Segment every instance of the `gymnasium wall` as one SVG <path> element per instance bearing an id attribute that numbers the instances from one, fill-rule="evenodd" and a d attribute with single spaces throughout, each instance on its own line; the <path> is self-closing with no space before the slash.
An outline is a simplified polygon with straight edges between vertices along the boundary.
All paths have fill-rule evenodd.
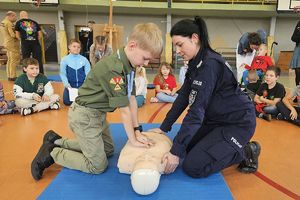
<path id="1" fill-rule="evenodd" d="M 207 24 L 211 43 L 213 48 L 224 47 L 235 48 L 240 36 L 245 32 L 255 31 L 260 28 L 262 28 L 269 32 L 270 26 L 270 18 L 225 18 L 204 17 Z M 275 60 L 277 60 L 280 50 L 287 51 L 293 50 L 294 44 L 290 39 L 297 21 L 297 18 L 283 18 L 277 17 L 275 33 L 275 40 L 280 44 L 274 47 L 275 53 L 274 51 Z M 156 16 L 126 15 L 119 15 L 115 14 L 113 17 L 113 23 L 115 24 L 124 26 L 124 41 L 135 24 L 145 22 L 154 22 L 160 27 L 164 34 L 166 31 L 166 16 Z M 89 13 L 90 14 L 74 12 L 64 12 L 64 18 L 65 26 L 68 38 L 75 37 L 75 25 L 85 25 L 88 20 L 93 20 L 97 23 L 108 23 L 108 16 L 103 14 Z M 30 11 L 29 16 L 41 24 L 55 24 L 56 28 L 58 32 L 58 21 L 56 12 L 40 12 Z M 172 24 L 173 24 L 185 17 L 183 16 L 172 16 Z M 3 19 L 6 11 L 0 9 L 0 19 Z M 1 36 L 0 38 L 0 46 L 3 42 Z"/>

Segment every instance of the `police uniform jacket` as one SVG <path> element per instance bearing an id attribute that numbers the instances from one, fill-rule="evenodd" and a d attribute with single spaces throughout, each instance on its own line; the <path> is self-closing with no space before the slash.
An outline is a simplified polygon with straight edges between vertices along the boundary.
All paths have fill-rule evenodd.
<path id="1" fill-rule="evenodd" d="M 185 80 L 177 98 L 172 106 L 160 128 L 166 132 L 171 130 L 171 126 L 177 119 L 187 106 L 189 106 L 187 114 L 184 118 L 180 129 L 175 138 L 171 149 L 171 153 L 180 157 L 184 156 L 186 148 L 192 138 L 200 128 L 202 124 L 215 127 L 220 126 L 229 126 L 231 125 L 243 127 L 249 127 L 249 135 L 243 137 L 249 139 L 253 134 L 255 127 L 255 116 L 254 107 L 248 97 L 241 91 L 228 63 L 218 54 L 210 50 L 200 50 L 195 58 L 189 62 L 189 65 Z M 245 117 L 244 117 L 242 113 L 251 113 Z"/>
<path id="2" fill-rule="evenodd" d="M 135 95 L 134 73 L 134 69 L 131 65 L 125 53 L 123 48 L 117 51 L 116 53 L 101 60 L 91 70 L 88 74 L 83 84 L 78 91 L 78 96 L 75 101 L 77 104 L 91 108 L 97 109 L 103 112 L 110 112 L 114 111 L 117 107 L 124 107 L 129 105 L 129 95 Z"/>

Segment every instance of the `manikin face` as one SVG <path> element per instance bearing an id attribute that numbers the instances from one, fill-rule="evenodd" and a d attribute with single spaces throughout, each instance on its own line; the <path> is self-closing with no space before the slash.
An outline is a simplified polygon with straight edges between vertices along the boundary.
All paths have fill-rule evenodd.
<path id="1" fill-rule="evenodd" d="M 257 55 L 260 56 L 266 56 L 268 51 L 266 46 L 262 45 L 261 44 L 257 51 Z"/>
<path id="2" fill-rule="evenodd" d="M 79 43 L 75 42 L 72 43 L 68 46 L 69 50 L 70 53 L 75 54 L 79 54 L 81 49 L 81 47 Z"/>
<path id="3" fill-rule="evenodd" d="M 29 79 L 30 78 L 35 78 L 39 73 L 39 66 L 37 65 L 28 65 L 26 69 L 25 66 L 23 69 L 26 73 Z"/>
<path id="4" fill-rule="evenodd" d="M 275 84 L 277 81 L 279 77 L 280 76 L 276 76 L 275 72 L 270 70 L 269 69 L 266 73 L 265 77 L 265 81 L 268 85 L 273 84 Z"/>
<path id="5" fill-rule="evenodd" d="M 147 66 L 152 58 L 153 59 L 154 59 L 153 55 L 148 51 L 144 50 L 139 47 L 135 41 L 130 41 L 126 48 L 127 50 L 127 56 L 130 62 L 133 66 Z"/>
<path id="6" fill-rule="evenodd" d="M 162 65 L 161 72 L 163 76 L 168 76 L 170 72 L 170 69 L 168 68 L 164 65 L 163 67 Z"/>
<path id="7" fill-rule="evenodd" d="M 180 36 L 176 35 L 172 36 L 172 42 L 176 49 L 176 53 L 182 57 L 183 59 L 187 61 L 193 59 L 197 54 L 200 48 L 199 43 L 199 39 L 197 34 L 193 34 L 191 38 L 187 37 Z"/>

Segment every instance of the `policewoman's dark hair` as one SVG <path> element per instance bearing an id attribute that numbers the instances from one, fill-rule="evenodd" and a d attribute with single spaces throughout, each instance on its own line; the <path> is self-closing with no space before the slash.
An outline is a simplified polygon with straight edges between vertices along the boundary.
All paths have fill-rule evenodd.
<path id="1" fill-rule="evenodd" d="M 195 16 L 194 20 L 188 19 L 184 19 L 176 23 L 172 28 L 170 34 L 171 37 L 175 35 L 192 38 L 192 34 L 196 33 L 199 37 L 200 42 L 200 46 L 201 50 L 204 49 L 208 49 L 212 51 L 214 51 L 211 47 L 209 43 L 209 38 L 205 21 L 200 17 L 199 16 Z"/>

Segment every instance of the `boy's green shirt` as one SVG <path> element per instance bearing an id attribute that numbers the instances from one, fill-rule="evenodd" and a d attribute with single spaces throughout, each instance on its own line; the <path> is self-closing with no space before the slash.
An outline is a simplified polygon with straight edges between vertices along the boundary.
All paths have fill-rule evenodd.
<path id="1" fill-rule="evenodd" d="M 110 112 L 114 111 L 117 107 L 124 107 L 129 105 L 129 101 L 127 87 L 127 75 L 135 70 L 131 65 L 124 51 L 124 48 L 120 48 L 115 54 L 104 58 L 97 63 L 91 70 L 88 74 L 83 84 L 79 89 L 78 96 L 75 100 L 77 104 L 91 108 L 97 109 L 103 112 Z M 133 86 L 131 95 L 135 95 L 135 85 L 133 80 Z"/>

